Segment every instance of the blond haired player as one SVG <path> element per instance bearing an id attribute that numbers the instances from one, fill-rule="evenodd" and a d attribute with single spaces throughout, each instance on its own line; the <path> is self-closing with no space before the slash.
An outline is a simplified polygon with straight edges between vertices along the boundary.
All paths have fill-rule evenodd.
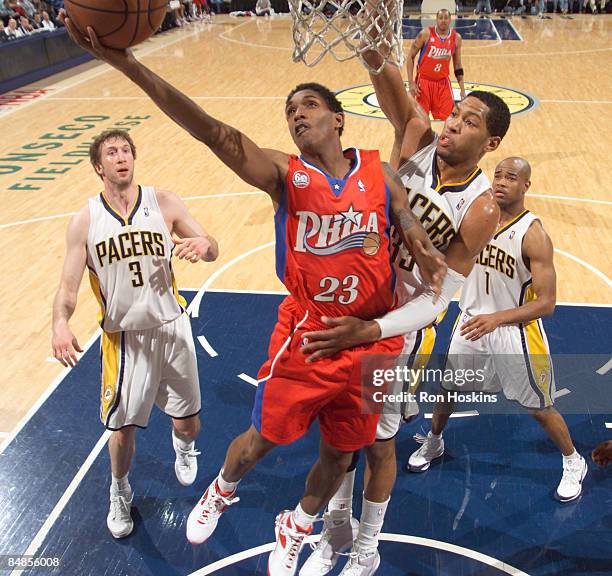
<path id="1" fill-rule="evenodd" d="M 199 432 L 200 394 L 195 349 L 184 299 L 178 294 L 171 264 L 172 255 L 192 262 L 216 260 L 218 253 L 217 244 L 191 215 L 181 200 L 172 193 L 136 184 L 134 180 L 135 147 L 128 133 L 119 129 L 102 133 L 93 142 L 90 149 L 90 159 L 105 188 L 71 219 L 67 233 L 67 249 L 60 285 L 54 301 L 52 343 L 54 355 L 64 366 L 75 366 L 78 352 L 82 351 L 68 323 L 76 307 L 78 289 L 87 266 L 93 291 L 100 304 L 102 384 L 100 417 L 105 427 L 113 431 L 109 441 L 112 477 L 107 525 L 114 538 L 121 538 L 130 534 L 134 527 L 130 512 L 133 494 L 127 478 L 135 447 L 135 428 L 146 428 L 153 403 L 172 418 L 172 439 L 176 454 L 175 471 L 181 485 L 193 484 L 197 471 L 195 439 Z"/>

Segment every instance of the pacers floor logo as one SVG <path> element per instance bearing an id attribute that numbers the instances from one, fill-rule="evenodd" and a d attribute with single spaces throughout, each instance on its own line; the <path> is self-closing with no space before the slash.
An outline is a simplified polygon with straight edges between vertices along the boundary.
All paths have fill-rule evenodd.
<path id="1" fill-rule="evenodd" d="M 384 119 L 385 117 L 378 103 L 373 86 L 369 84 L 340 90 L 336 95 L 347 113 L 374 118 Z M 512 89 L 494 85 L 465 82 L 466 93 L 476 90 L 480 90 L 494 93 L 505 101 L 513 115 L 522 113 L 532 110 L 537 104 L 536 98 L 526 93 Z M 455 101 L 460 99 L 459 84 L 452 82 Z"/>

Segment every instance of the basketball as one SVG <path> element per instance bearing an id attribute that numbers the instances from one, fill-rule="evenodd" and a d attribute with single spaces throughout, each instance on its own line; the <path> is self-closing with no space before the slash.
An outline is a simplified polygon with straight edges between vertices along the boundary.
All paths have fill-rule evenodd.
<path id="1" fill-rule="evenodd" d="M 139 44 L 155 33 L 165 18 L 168 0 L 65 0 L 65 7 L 69 17 L 78 29 L 86 35 L 87 27 L 93 28 L 102 44 L 110 48 L 124 49 Z"/>
<path id="2" fill-rule="evenodd" d="M 380 247 L 380 237 L 378 233 L 370 232 L 364 239 L 363 247 L 363 251 L 366 255 L 371 256 L 376 255 Z"/>

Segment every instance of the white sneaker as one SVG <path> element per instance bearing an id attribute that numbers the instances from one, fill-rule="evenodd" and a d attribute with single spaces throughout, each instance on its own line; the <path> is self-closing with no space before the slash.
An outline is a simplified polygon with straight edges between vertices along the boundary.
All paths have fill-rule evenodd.
<path id="1" fill-rule="evenodd" d="M 173 430 L 172 436 L 173 446 L 176 454 L 175 465 L 175 471 L 177 479 L 181 485 L 186 486 L 193 484 L 196 478 L 198 469 L 197 457 L 201 453 L 195 449 L 195 442 L 192 442 L 188 450 L 183 450 L 178 444 Z"/>
<path id="2" fill-rule="evenodd" d="M 320 539 L 307 560 L 300 570 L 299 576 L 322 576 L 332 571 L 341 555 L 351 549 L 359 528 L 359 522 L 354 518 L 347 517 L 347 511 L 339 510 L 333 510 L 323 515 L 324 524 Z"/>
<path id="3" fill-rule="evenodd" d="M 408 469 L 412 472 L 424 472 L 429 468 L 432 461 L 442 456 L 444 452 L 444 441 L 442 437 L 438 439 L 434 438 L 430 430 L 427 437 L 423 437 L 423 445 L 411 455 L 408 461 Z"/>
<path id="4" fill-rule="evenodd" d="M 117 539 L 126 537 L 132 532 L 134 524 L 130 514 L 133 498 L 133 494 L 130 489 L 129 493 L 123 493 L 111 494 L 110 499 L 110 507 L 107 519 L 107 526 L 113 537 Z"/>
<path id="5" fill-rule="evenodd" d="M 295 524 L 292 517 L 292 511 L 284 511 L 277 516 L 275 529 L 276 535 L 276 546 L 270 555 L 268 561 L 268 576 L 294 576 L 298 565 L 299 555 L 304 544 L 304 540 L 312 531 L 312 527 L 308 530 L 304 530 Z"/>
<path id="6" fill-rule="evenodd" d="M 206 541 L 213 533 L 223 512 L 230 506 L 236 503 L 240 500 L 234 493 L 227 495 L 222 495 L 219 491 L 216 478 L 208 488 L 198 503 L 193 509 L 190 514 L 187 521 L 186 534 L 188 541 L 193 544 L 200 544 Z"/>
<path id="7" fill-rule="evenodd" d="M 341 572 L 339 576 L 371 576 L 375 574 L 380 564 L 380 556 L 377 549 L 366 552 L 362 552 L 355 546 L 354 550 L 350 555 L 349 561 Z"/>
<path id="8" fill-rule="evenodd" d="M 555 498 L 562 502 L 569 502 L 575 500 L 581 495 L 582 489 L 582 483 L 587 473 L 588 469 L 587 463 L 583 457 L 579 456 L 579 458 L 563 459 L 563 475 L 555 494 Z"/>

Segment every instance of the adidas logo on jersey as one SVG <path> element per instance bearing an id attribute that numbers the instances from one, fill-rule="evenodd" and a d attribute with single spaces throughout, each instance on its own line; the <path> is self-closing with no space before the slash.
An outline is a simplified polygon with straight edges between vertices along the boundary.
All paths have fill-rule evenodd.
<path id="1" fill-rule="evenodd" d="M 294 248 L 296 252 L 308 252 L 321 256 L 333 254 L 356 248 L 363 248 L 365 239 L 372 232 L 379 233 L 377 214 L 375 211 L 364 217 L 364 212 L 356 211 L 351 204 L 347 210 L 336 214 L 326 215 L 321 215 L 308 211 L 300 211 L 295 214 L 299 219 L 296 237 L 296 244 Z"/>

